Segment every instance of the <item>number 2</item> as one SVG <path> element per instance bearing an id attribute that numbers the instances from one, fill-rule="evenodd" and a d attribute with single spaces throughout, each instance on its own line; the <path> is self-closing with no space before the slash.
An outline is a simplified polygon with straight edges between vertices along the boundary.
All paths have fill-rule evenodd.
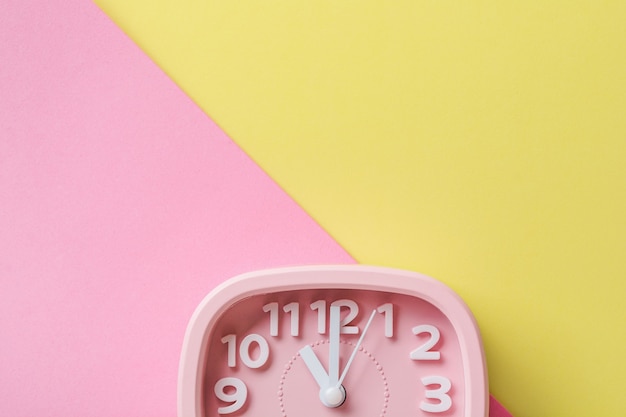
<path id="1" fill-rule="evenodd" d="M 412 331 L 416 335 L 424 333 L 430 333 L 430 338 L 426 342 L 416 349 L 410 352 L 410 358 L 413 360 L 439 360 L 441 356 L 439 351 L 430 351 L 438 342 L 440 338 L 440 332 L 435 326 L 429 325 L 420 325 L 413 327 Z"/>

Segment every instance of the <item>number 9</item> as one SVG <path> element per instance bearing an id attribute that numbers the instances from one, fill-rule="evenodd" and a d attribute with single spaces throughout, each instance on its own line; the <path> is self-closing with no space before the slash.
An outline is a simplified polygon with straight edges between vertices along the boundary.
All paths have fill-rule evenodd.
<path id="1" fill-rule="evenodd" d="M 232 403 L 230 405 L 223 407 L 218 407 L 218 414 L 230 414 L 242 408 L 246 401 L 247 397 L 247 388 L 244 382 L 238 378 L 230 377 L 226 377 L 217 381 L 214 388 L 214 393 L 219 400 Z M 234 392 L 227 393 L 225 389 L 227 387 L 234 387 Z"/>

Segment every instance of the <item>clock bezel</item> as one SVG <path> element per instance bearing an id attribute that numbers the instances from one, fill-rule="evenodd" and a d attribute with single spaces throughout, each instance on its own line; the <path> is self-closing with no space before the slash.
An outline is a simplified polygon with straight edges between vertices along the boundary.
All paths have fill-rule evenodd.
<path id="1" fill-rule="evenodd" d="M 263 270 L 239 275 L 223 282 L 212 290 L 200 303 L 191 317 L 185 334 L 180 361 L 178 381 L 178 417 L 205 417 L 202 398 L 203 376 L 206 370 L 206 357 L 211 331 L 224 312 L 232 305 L 248 297 L 279 292 L 318 289 L 338 289 L 380 291 L 407 295 L 422 299 L 438 308 L 450 321 L 459 341 L 462 360 L 465 390 L 464 415 L 468 417 L 487 416 L 489 399 L 485 356 L 478 326 L 474 317 L 466 303 L 450 288 L 438 280 L 419 273 L 397 269 L 359 265 L 326 265 L 293 267 Z"/>

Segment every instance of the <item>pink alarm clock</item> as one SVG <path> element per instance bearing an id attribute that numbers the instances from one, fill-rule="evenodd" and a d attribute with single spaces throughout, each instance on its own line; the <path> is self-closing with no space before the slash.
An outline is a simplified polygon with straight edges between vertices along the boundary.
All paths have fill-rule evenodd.
<path id="1" fill-rule="evenodd" d="M 260 271 L 235 277 L 216 287 L 198 306 L 190 321 L 185 337 L 180 364 L 178 392 L 178 417 L 386 417 L 436 416 L 457 417 L 487 417 L 489 400 L 486 368 L 482 343 L 477 325 L 468 307 L 451 289 L 440 282 L 421 274 L 393 269 L 362 266 L 313 266 Z"/>

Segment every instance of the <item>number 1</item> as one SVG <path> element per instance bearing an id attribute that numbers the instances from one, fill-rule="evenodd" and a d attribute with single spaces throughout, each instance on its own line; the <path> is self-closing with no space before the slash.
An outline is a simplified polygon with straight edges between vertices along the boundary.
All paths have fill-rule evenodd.
<path id="1" fill-rule="evenodd" d="M 385 322 L 385 335 L 388 339 L 393 337 L 393 303 L 387 303 L 378 307 L 377 310 L 379 313 L 384 314 Z"/>

